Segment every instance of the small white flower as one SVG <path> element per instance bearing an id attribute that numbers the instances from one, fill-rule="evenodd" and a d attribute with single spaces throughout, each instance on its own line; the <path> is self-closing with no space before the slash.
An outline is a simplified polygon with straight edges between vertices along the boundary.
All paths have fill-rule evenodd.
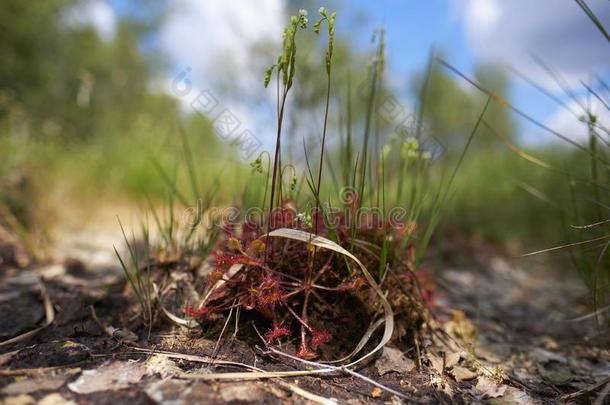
<path id="1" fill-rule="evenodd" d="M 307 17 L 308 13 L 307 10 L 303 9 L 300 9 L 299 11 L 299 15 L 305 17 Z"/>
<path id="2" fill-rule="evenodd" d="M 406 154 L 407 158 L 416 159 L 420 157 L 420 153 L 415 150 L 410 150 L 412 149 L 408 150 Z"/>
<path id="3" fill-rule="evenodd" d="M 405 147 L 411 150 L 417 151 L 419 148 L 419 142 L 416 138 L 412 137 L 408 137 L 405 141 Z"/>
<path id="4" fill-rule="evenodd" d="M 299 221 L 303 224 L 307 226 L 311 226 L 312 220 L 310 213 L 302 212 L 301 213 L 297 213 L 296 218 Z"/>
<path id="5" fill-rule="evenodd" d="M 421 157 L 423 160 L 427 160 L 431 159 L 432 156 L 430 152 L 427 151 L 422 153 Z"/>
<path id="6" fill-rule="evenodd" d="M 318 11 L 319 13 L 320 14 L 324 14 L 326 11 L 325 7 L 320 7 Z"/>

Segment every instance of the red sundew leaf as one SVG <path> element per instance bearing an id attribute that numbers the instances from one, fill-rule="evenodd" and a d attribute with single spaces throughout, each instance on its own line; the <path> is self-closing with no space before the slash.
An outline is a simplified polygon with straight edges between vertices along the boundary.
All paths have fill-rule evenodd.
<path id="1" fill-rule="evenodd" d="M 280 303 L 284 301 L 284 293 L 278 288 L 268 292 L 264 293 L 260 295 L 257 300 L 261 306 L 273 306 Z"/>
<path id="2" fill-rule="evenodd" d="M 268 343 L 271 343 L 276 340 L 282 337 L 286 336 L 290 336 L 290 332 L 287 328 L 283 327 L 279 327 L 275 326 L 272 330 L 270 330 L 266 333 L 265 334 L 265 338 Z"/>
<path id="3" fill-rule="evenodd" d="M 313 359 L 317 357 L 316 353 L 313 352 L 309 350 L 306 346 L 307 345 L 302 345 L 297 355 L 299 357 L 306 360 L 310 360 Z"/>
<path id="4" fill-rule="evenodd" d="M 253 289 L 256 293 L 256 301 L 257 305 L 256 309 L 262 314 L 268 318 L 272 318 L 275 311 L 275 306 L 281 302 L 285 301 L 284 292 L 279 286 L 279 280 L 266 276 L 257 288 Z"/>
<path id="5" fill-rule="evenodd" d="M 199 318 L 201 316 L 206 312 L 207 308 L 204 308 L 198 309 L 194 307 L 187 307 L 183 310 L 185 315 L 191 317 L 195 318 Z"/>
<path id="6" fill-rule="evenodd" d="M 215 257 L 214 267 L 218 270 L 222 271 L 226 271 L 234 262 L 236 255 L 220 254 Z"/>
<path id="7" fill-rule="evenodd" d="M 255 266 L 261 266 L 261 262 L 259 260 L 252 258 L 248 256 L 242 255 L 221 254 L 216 256 L 215 263 L 215 268 L 221 271 L 225 271 L 233 265 L 236 264 L 241 264 Z"/>
<path id="8" fill-rule="evenodd" d="M 213 321 L 218 319 L 218 315 L 211 310 L 207 307 L 198 308 L 192 307 L 188 307 L 184 308 L 184 315 L 197 319 L 204 319 L 208 321 Z"/>
<path id="9" fill-rule="evenodd" d="M 316 350 L 319 346 L 327 343 L 332 339 L 332 335 L 329 331 L 325 330 L 314 330 L 316 329 L 312 330 L 312 335 L 311 344 L 314 350 Z"/>

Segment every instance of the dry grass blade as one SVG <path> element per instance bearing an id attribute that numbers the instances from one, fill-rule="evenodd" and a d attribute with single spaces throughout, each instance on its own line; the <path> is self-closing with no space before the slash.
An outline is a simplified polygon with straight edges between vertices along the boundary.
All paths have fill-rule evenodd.
<path id="1" fill-rule="evenodd" d="M 179 317 L 175 315 L 168 310 L 167 310 L 163 304 L 162 305 L 161 303 L 160 308 L 164 315 L 170 320 L 180 326 L 183 326 L 190 329 L 194 328 L 198 326 L 198 324 L 196 321 Z"/>
<path id="2" fill-rule="evenodd" d="M 220 373 L 198 374 L 189 374 L 185 373 L 180 375 L 181 378 L 195 380 L 216 380 L 223 379 L 232 380 L 239 379 L 243 380 L 245 378 L 236 378 L 231 376 L 236 375 L 243 376 L 241 375 L 250 376 L 254 374 L 260 375 L 260 373 L 266 374 L 267 372 L 259 368 L 242 363 L 215 359 L 211 357 L 205 356 L 192 355 L 177 353 L 166 351 L 158 351 L 142 348 L 134 347 L 133 350 L 140 353 L 152 354 L 169 358 L 213 365 L 235 366 L 252 370 L 251 372 L 239 373 Z M 335 405 L 336 401 L 318 395 L 305 390 L 293 384 L 280 380 L 276 382 L 281 386 L 309 400 L 322 405 Z M 227 378 L 205 378 L 209 376 L 218 376 L 220 375 L 227 375 Z M 292 376 L 299 376 L 297 375 L 289 375 Z M 254 379 L 259 379 L 259 376 Z"/>
<path id="3" fill-rule="evenodd" d="M 24 341 L 36 335 L 49 326 L 53 323 L 55 318 L 55 314 L 53 306 L 43 281 L 40 279 L 40 289 L 41 295 L 43 299 L 45 311 L 45 321 L 44 325 L 30 331 L 24 333 L 20 335 L 7 340 L 0 343 L 0 346 L 3 346 L 19 342 Z"/>
<path id="4" fill-rule="evenodd" d="M 70 370 L 75 373 L 80 371 L 82 369 L 78 366 L 85 364 L 84 360 L 76 362 L 59 366 L 44 367 L 32 368 L 24 368 L 16 369 L 0 370 L 0 376 L 7 377 L 30 376 L 38 376 L 42 375 L 46 373 L 54 373 L 60 370 Z"/>
<path id="5" fill-rule="evenodd" d="M 394 317 L 392 308 L 381 289 L 362 262 L 351 253 L 336 243 L 326 238 L 302 231 L 288 228 L 281 228 L 269 233 L 269 237 L 279 237 L 310 243 L 315 246 L 333 251 L 346 256 L 356 262 L 371 287 L 379 298 L 384 310 L 384 317 L 385 325 L 383 337 L 375 348 L 365 355 L 347 365 L 349 367 L 354 365 L 368 358 L 381 349 L 389 342 L 392 336 L 394 327 Z M 371 337 L 365 334 L 366 340 Z"/>
<path id="6" fill-rule="evenodd" d="M 585 225 L 571 225 L 572 228 L 577 229 L 587 229 L 599 226 L 610 222 L 610 219 L 606 219 L 608 220 L 605 220 L 589 224 Z"/>
<path id="7" fill-rule="evenodd" d="M 578 317 L 566 320 L 566 322 L 579 322 L 594 318 L 600 315 L 609 310 L 610 310 L 610 305 L 608 305 L 598 309 L 595 311 L 585 315 Z"/>
<path id="8" fill-rule="evenodd" d="M 313 393 L 305 390 L 299 386 L 281 381 L 279 381 L 280 385 L 281 385 L 289 389 L 296 394 L 301 396 L 309 400 L 322 405 L 336 405 L 337 401 L 333 399 L 323 397 Z"/>
<path id="9" fill-rule="evenodd" d="M 482 120 L 484 126 L 495 136 L 499 139 L 514 153 L 520 157 L 528 161 L 544 168 L 552 170 L 553 169 L 550 165 L 539 159 L 538 159 L 512 143 L 502 134 L 498 132 L 495 128 L 484 120 Z"/>
<path id="10" fill-rule="evenodd" d="M 212 362 L 218 365 L 237 366 L 251 369 L 253 367 L 243 363 L 219 360 L 206 356 L 192 355 L 173 352 L 160 350 L 155 350 L 137 347 L 133 347 L 132 350 L 139 353 L 144 353 L 154 355 L 165 356 L 169 358 L 194 362 L 207 364 Z"/>
<path id="11" fill-rule="evenodd" d="M 562 249 L 575 246 L 586 244 L 602 240 L 610 239 L 610 235 L 605 235 L 603 236 L 583 241 L 566 244 L 563 245 L 532 252 L 521 255 L 525 257 L 534 255 L 548 252 Z"/>
<path id="12" fill-rule="evenodd" d="M 288 377 L 297 377 L 333 373 L 337 371 L 333 368 L 323 368 L 325 369 L 307 370 L 279 371 L 268 371 L 236 372 L 204 373 L 184 374 L 180 376 L 187 379 L 208 380 L 206 381 L 217 380 L 253 380 L 268 379 Z"/>
<path id="13" fill-rule="evenodd" d="M 183 374 L 179 377 L 186 379 L 211 381 L 224 380 L 238 381 L 276 378 L 302 376 L 314 374 L 320 370 L 302 371 L 274 372 L 268 372 L 262 371 L 226 373 L 213 373 Z M 337 403 L 335 400 L 323 397 L 303 389 L 294 384 L 288 383 L 279 379 L 277 383 L 281 386 L 290 390 L 296 394 L 301 396 L 316 403 L 324 405 L 334 405 Z M 248 368 L 254 368 L 250 366 Z"/>
<path id="14" fill-rule="evenodd" d="M 324 370 L 330 368 L 338 372 L 342 372 L 366 382 L 375 386 L 385 391 L 404 399 L 410 399 L 402 393 L 384 385 L 372 379 L 354 371 L 349 369 L 344 366 L 339 367 L 335 366 L 327 366 L 321 363 L 311 361 L 302 359 L 298 357 L 285 353 L 276 349 L 269 347 L 269 351 L 275 354 L 283 356 L 304 364 L 308 366 L 319 367 L 319 369 Z"/>
<path id="15" fill-rule="evenodd" d="M 590 393 L 595 391 L 601 388 L 606 384 L 610 383 L 610 377 L 607 377 L 601 381 L 590 386 L 570 394 L 565 395 L 560 398 L 567 402 L 578 398 L 585 395 L 589 395 Z"/>
<path id="16" fill-rule="evenodd" d="M 302 376 L 334 372 L 334 369 L 328 368 L 321 370 L 285 371 L 277 372 L 268 372 L 254 366 L 243 363 L 216 359 L 208 356 L 192 355 L 165 351 L 161 351 L 135 347 L 132 349 L 136 352 L 154 355 L 165 356 L 169 358 L 183 360 L 193 362 L 226 366 L 232 366 L 244 368 L 252 371 L 250 372 L 209 373 L 202 374 L 186 373 L 181 376 L 188 379 L 214 380 L 247 379 L 275 378 L 279 377 Z"/>

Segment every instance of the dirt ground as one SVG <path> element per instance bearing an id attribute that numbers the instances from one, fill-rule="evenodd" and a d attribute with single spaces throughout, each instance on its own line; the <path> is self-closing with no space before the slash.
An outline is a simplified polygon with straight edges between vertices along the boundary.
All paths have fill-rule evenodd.
<path id="1" fill-rule="evenodd" d="M 327 375 L 260 380 L 209 381 L 210 373 L 248 371 L 230 362 L 237 362 L 270 371 L 304 369 L 303 365 L 270 353 L 238 339 L 225 339 L 212 365 L 210 360 L 216 341 L 191 335 L 169 324 L 146 339 L 146 330 L 134 328 L 124 278 L 112 251 L 112 245 L 121 241 L 118 226 L 101 229 L 76 221 L 59 235 L 51 262 L 20 270 L 8 260 L 0 264 L 0 342 L 45 325 L 51 305 L 53 321 L 26 340 L 0 346 L 0 402 L 7 404 L 57 404 L 70 403 L 95 404 L 285 403 L 479 403 L 502 404 L 571 403 L 609 403 L 610 352 L 606 349 L 609 335 L 593 327 L 591 319 L 573 321 L 585 313 L 584 291 L 572 274 L 555 274 L 548 264 L 512 258 L 499 248 L 462 238 L 447 239 L 433 248 L 431 265 L 437 274 L 436 305 L 434 312 L 444 333 L 452 338 L 442 345 L 431 339 L 427 346 L 402 352 L 390 347 L 356 371 L 370 381 L 338 371 Z M 94 319 L 89 306 L 93 307 L 105 331 Z"/>

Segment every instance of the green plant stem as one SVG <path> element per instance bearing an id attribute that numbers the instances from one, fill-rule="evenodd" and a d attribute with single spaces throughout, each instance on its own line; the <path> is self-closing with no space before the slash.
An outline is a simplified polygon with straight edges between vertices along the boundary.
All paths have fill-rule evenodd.
<path id="1" fill-rule="evenodd" d="M 330 98 L 331 82 L 330 70 L 327 76 L 327 88 L 325 110 L 323 129 L 320 157 L 318 175 L 316 193 L 315 197 L 316 199 L 316 207 L 314 225 L 314 233 L 317 234 L 318 232 L 318 225 L 320 205 L 320 192 L 322 176 L 325 145 L 326 136 L 328 119 Z"/>
<path id="2" fill-rule="evenodd" d="M 276 139 L 276 144 L 275 148 L 272 181 L 270 196 L 269 213 L 267 220 L 267 235 L 269 234 L 271 225 L 277 182 L 280 160 L 281 136 L 285 104 L 288 92 L 288 89 L 285 85 L 283 92 L 282 98 L 278 115 L 278 125 Z M 268 250 L 268 246 L 265 250 L 265 264 L 267 261 L 269 248 Z"/>

